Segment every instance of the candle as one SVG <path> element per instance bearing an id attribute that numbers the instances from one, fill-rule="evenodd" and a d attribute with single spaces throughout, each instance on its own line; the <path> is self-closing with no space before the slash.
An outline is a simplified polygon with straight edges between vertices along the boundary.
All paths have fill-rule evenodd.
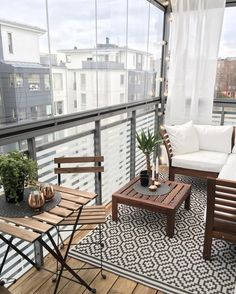
<path id="1" fill-rule="evenodd" d="M 159 171 L 159 160 L 157 156 L 156 161 L 156 175 L 158 175 Z"/>
<path id="2" fill-rule="evenodd" d="M 155 180 L 155 164 L 153 162 L 152 171 L 152 180 Z"/>

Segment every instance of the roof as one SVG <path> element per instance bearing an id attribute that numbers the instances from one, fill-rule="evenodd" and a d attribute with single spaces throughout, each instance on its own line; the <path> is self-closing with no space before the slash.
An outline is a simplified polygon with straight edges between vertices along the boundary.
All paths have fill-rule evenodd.
<path id="1" fill-rule="evenodd" d="M 48 66 L 45 66 L 38 63 L 24 62 L 13 62 L 5 61 L 3 62 L 2 63 L 10 65 L 15 68 L 44 68 L 44 69 L 46 68 L 47 70 Z"/>
<path id="2" fill-rule="evenodd" d="M 98 47 L 96 48 L 78 49 L 60 49 L 56 51 L 58 52 L 68 54 L 85 53 L 98 51 L 106 53 L 106 52 L 110 53 L 113 52 L 117 52 L 122 51 L 126 52 L 126 51 L 134 53 L 143 54 L 147 55 L 147 53 L 148 52 L 135 49 L 123 47 L 116 47 L 110 48 L 102 47 L 104 48 Z M 148 55 L 151 55 L 149 52 Z"/>
<path id="3" fill-rule="evenodd" d="M 0 19 L 0 25 L 3 25 L 11 27 L 19 28 L 25 30 L 31 31 L 39 34 L 43 34 L 46 33 L 46 30 L 43 29 L 35 26 L 33 26 L 26 24 L 15 22 L 3 19 Z"/>

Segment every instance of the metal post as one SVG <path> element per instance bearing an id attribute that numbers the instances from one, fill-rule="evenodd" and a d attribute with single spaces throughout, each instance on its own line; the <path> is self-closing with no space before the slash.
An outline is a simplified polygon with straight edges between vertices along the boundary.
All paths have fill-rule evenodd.
<path id="1" fill-rule="evenodd" d="M 94 152 L 95 156 L 97 156 L 101 155 L 101 124 L 100 120 L 96 120 L 95 123 L 94 142 Z M 102 204 L 102 180 L 101 173 L 95 173 L 95 192 L 98 196 L 96 199 L 96 204 L 98 205 Z"/>
<path id="2" fill-rule="evenodd" d="M 43 266 L 44 265 L 43 252 L 43 248 L 41 244 L 40 245 L 39 241 L 35 241 L 34 244 L 34 253 L 36 266 L 40 267 L 39 268 Z"/>
<path id="3" fill-rule="evenodd" d="M 27 139 L 28 151 L 29 157 L 34 160 L 37 160 L 36 151 L 36 147 L 35 138 L 33 137 L 34 138 L 29 138 Z"/>
<path id="4" fill-rule="evenodd" d="M 130 179 L 131 179 L 135 177 L 135 167 L 136 149 L 136 111 L 132 111 L 132 113 L 130 125 Z"/>
<path id="5" fill-rule="evenodd" d="M 34 246 L 34 250 L 35 262 L 38 267 L 39 267 L 43 266 L 44 262 L 43 257 L 43 249 L 41 244 L 37 241 L 35 241 Z M 36 148 L 35 138 L 33 137 L 34 138 L 29 138 L 27 139 L 28 149 L 28 153 L 30 158 L 36 161 L 37 161 Z"/>
<path id="6" fill-rule="evenodd" d="M 159 111 L 158 104 L 155 105 L 154 114 L 154 134 L 157 135 L 158 135 L 159 131 L 159 127 L 160 125 L 159 120 L 160 116 L 159 115 Z M 159 156 L 160 152 L 159 148 L 159 144 L 155 149 L 153 155 L 153 162 L 155 162 L 156 157 Z"/>
<path id="7" fill-rule="evenodd" d="M 166 58 L 168 55 L 168 43 L 169 39 L 170 23 L 169 19 L 170 13 L 170 5 L 169 5 L 166 10 L 164 14 L 163 33 L 163 40 L 166 41 L 166 45 L 163 45 L 161 61 L 161 74 L 162 80 L 160 84 L 160 92 L 159 94 L 161 98 L 161 111 L 163 116 L 164 116 L 165 104 L 165 98 L 164 94 L 166 85 L 166 75 L 167 71 Z"/>
<path id="8" fill-rule="evenodd" d="M 221 117 L 220 125 L 224 125 L 224 121 L 225 115 L 224 106 L 222 106 Z"/>

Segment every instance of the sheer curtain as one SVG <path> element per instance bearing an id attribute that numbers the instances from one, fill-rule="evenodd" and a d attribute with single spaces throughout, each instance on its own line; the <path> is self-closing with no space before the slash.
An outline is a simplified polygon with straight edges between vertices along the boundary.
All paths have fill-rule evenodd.
<path id="1" fill-rule="evenodd" d="M 166 110 L 166 124 L 177 124 L 192 120 L 196 123 L 203 123 L 201 124 L 211 123 L 217 62 L 218 52 L 224 13 L 225 5 L 225 0 L 172 0 L 173 18 L 170 45 L 171 43 L 168 85 L 168 94 Z"/>

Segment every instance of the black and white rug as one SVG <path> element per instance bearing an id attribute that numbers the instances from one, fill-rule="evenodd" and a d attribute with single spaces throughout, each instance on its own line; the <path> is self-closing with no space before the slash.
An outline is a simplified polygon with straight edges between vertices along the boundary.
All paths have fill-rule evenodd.
<path id="1" fill-rule="evenodd" d="M 120 206 L 119 211 L 119 221 L 117 224 L 111 220 L 111 216 L 108 216 L 106 224 L 103 227 L 103 240 L 105 247 L 103 252 L 104 268 L 117 274 L 129 278 L 157 289 L 161 290 L 165 293 L 202 293 L 233 294 L 236 281 L 236 245 L 231 244 L 220 240 L 213 241 L 211 261 L 205 261 L 202 257 L 204 234 L 204 210 L 206 206 L 206 184 L 203 180 L 184 177 L 179 177 L 177 180 L 192 184 L 191 205 L 191 211 L 186 211 L 182 205 L 176 215 L 175 234 L 173 238 L 166 237 L 166 217 L 160 214 L 140 209 L 124 206 Z M 87 242 L 91 243 L 99 239 L 97 233 L 93 232 L 87 236 L 74 248 L 70 251 L 70 255 L 76 258 L 95 264 L 99 264 L 99 251 L 96 245 L 88 246 Z"/>

